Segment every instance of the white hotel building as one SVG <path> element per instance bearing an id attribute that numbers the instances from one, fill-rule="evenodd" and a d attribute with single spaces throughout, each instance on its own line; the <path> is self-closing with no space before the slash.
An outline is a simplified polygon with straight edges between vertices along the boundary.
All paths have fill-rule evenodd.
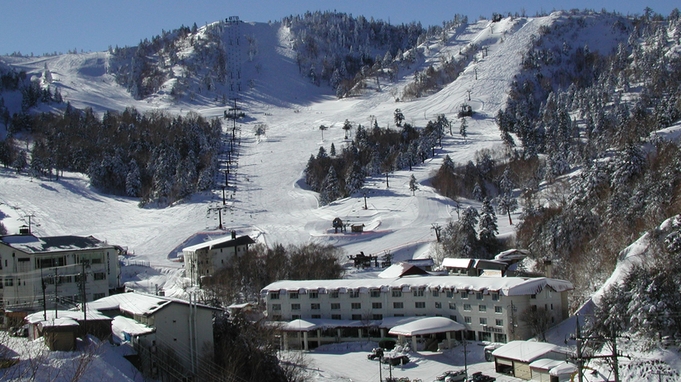
<path id="1" fill-rule="evenodd" d="M 261 292 L 265 302 L 269 320 L 282 322 L 285 331 L 294 337 L 305 331 L 305 347 L 312 341 L 311 346 L 366 337 L 384 337 L 393 326 L 424 317 L 444 316 L 465 326 L 465 335 L 468 340 L 489 341 L 504 343 L 513 340 L 530 338 L 532 334 L 530 327 L 519 318 L 522 311 L 543 306 L 550 315 L 550 326 L 568 317 L 567 292 L 573 289 L 571 282 L 550 278 L 443 276 L 408 276 L 396 278 L 279 281 L 266 286 Z"/>

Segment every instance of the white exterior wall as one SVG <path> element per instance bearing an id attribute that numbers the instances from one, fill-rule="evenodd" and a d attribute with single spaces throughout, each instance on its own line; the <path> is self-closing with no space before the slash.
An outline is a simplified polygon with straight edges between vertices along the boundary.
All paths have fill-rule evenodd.
<path id="1" fill-rule="evenodd" d="M 465 325 L 468 330 L 476 332 L 476 338 L 480 339 L 480 333 L 490 333 L 491 340 L 495 341 L 494 333 L 506 335 L 506 341 L 528 338 L 531 332 L 518 319 L 520 313 L 525 307 L 533 305 L 553 307 L 555 314 L 555 324 L 563 319 L 563 296 L 568 292 L 554 292 L 546 288 L 534 298 L 530 295 L 519 295 L 507 296 L 496 292 L 434 291 L 426 288 L 419 292 L 406 288 L 401 288 L 401 297 L 394 297 L 391 289 L 373 289 L 380 292 L 372 298 L 371 289 L 359 288 L 359 295 L 353 298 L 350 291 L 339 291 L 338 296 L 333 298 L 332 292 L 317 293 L 317 297 L 304 289 L 298 291 L 298 298 L 292 298 L 292 291 L 278 291 L 278 299 L 273 299 L 272 291 L 266 295 L 267 312 L 269 319 L 289 321 L 298 318 L 306 319 L 315 318 L 351 320 L 379 320 L 383 318 L 399 316 L 441 316 L 450 318 Z M 300 309 L 294 309 L 293 304 L 299 304 Z M 319 309 L 313 309 L 313 304 L 319 304 Z M 380 308 L 374 307 L 373 303 L 380 303 Z M 516 333 L 510 333 L 512 325 Z M 402 308 L 398 307 L 401 302 Z"/>
<path id="2" fill-rule="evenodd" d="M 2 266 L 0 273 L 2 279 L 3 287 L 0 291 L 2 295 L 5 308 L 20 310 L 34 310 L 43 308 L 43 299 L 42 280 L 45 280 L 47 303 L 48 309 L 54 306 L 54 295 L 69 302 L 73 302 L 82 300 L 81 284 L 77 279 L 83 270 L 81 261 L 87 261 L 89 266 L 86 270 L 86 300 L 91 301 L 97 298 L 108 296 L 110 288 L 117 286 L 120 273 L 117 250 L 113 247 L 103 247 L 63 251 L 53 251 L 42 253 L 26 253 L 18 249 L 5 245 L 0 244 L 0 262 Z M 54 267 L 46 267 L 41 270 L 39 261 L 46 259 L 59 259 L 62 265 Z M 55 271 L 59 283 L 54 283 Z"/>
<path id="3" fill-rule="evenodd" d="M 211 249 L 203 248 L 196 250 L 187 250 L 183 251 L 183 255 L 186 268 L 190 278 L 195 284 L 200 285 L 202 277 L 210 276 L 228 263 L 235 254 L 235 249 L 237 254 L 245 254 L 247 246 L 243 246 L 231 247 Z"/>
<path id="4" fill-rule="evenodd" d="M 190 313 L 190 304 L 171 303 L 149 316 L 141 317 L 135 317 L 136 320 L 156 329 L 152 336 L 144 336 L 140 338 L 140 345 L 149 350 L 139 353 L 144 354 L 151 353 L 153 346 L 166 348 L 175 351 L 177 360 L 188 373 L 192 373 L 192 363 L 195 356 L 197 357 L 195 365 L 200 365 L 201 359 L 213 354 L 213 337 L 212 310 L 200 307 L 192 308 L 194 313 Z M 195 319 L 190 318 L 190 314 L 195 315 Z"/>

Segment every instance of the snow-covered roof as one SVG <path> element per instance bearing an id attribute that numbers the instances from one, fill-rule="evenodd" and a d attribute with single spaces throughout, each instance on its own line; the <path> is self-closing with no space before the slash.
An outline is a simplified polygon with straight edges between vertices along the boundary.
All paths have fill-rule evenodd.
<path id="1" fill-rule="evenodd" d="M 46 321 L 42 321 L 38 324 L 44 327 L 72 327 L 77 326 L 79 325 L 77 321 L 71 318 L 65 317 L 64 318 L 60 317 L 55 319 Z"/>
<path id="2" fill-rule="evenodd" d="M 399 335 L 412 336 L 446 332 L 451 331 L 455 331 L 466 330 L 465 326 L 450 319 L 445 317 L 426 317 L 413 321 L 409 323 L 393 327 L 389 332 L 390 334 Z"/>
<path id="3" fill-rule="evenodd" d="M 561 362 L 549 370 L 549 375 L 553 376 L 557 376 L 572 375 L 578 372 L 577 366 L 571 363 L 565 362 Z"/>
<path id="4" fill-rule="evenodd" d="M 208 249 L 208 250 L 221 248 L 241 246 L 243 245 L 254 244 L 255 242 L 250 236 L 246 235 L 234 238 L 231 234 L 223 237 L 194 245 L 183 248 L 182 252 L 195 252 L 202 249 Z"/>
<path id="5" fill-rule="evenodd" d="M 505 251 L 501 252 L 494 257 L 495 260 L 504 261 L 521 260 L 525 258 L 529 255 L 529 251 L 525 250 L 517 249 L 510 249 Z"/>
<path id="6" fill-rule="evenodd" d="M 42 253 L 58 251 L 87 249 L 96 248 L 107 248 L 115 247 L 90 236 L 86 237 L 76 236 L 68 236 L 38 237 L 31 235 L 9 235 L 0 238 L 1 242 L 11 247 L 27 253 Z"/>
<path id="7" fill-rule="evenodd" d="M 381 320 L 372 320 L 368 322 L 364 321 L 356 320 L 317 319 L 296 319 L 289 322 L 281 322 L 277 323 L 282 330 L 287 331 L 308 331 L 317 329 L 336 328 L 359 327 L 365 327 L 369 326 L 374 327 L 390 329 L 398 326 L 405 325 L 424 319 L 423 317 L 407 316 L 409 317 L 386 317 Z M 449 329 L 452 330 L 462 330 L 460 329 Z"/>
<path id="8" fill-rule="evenodd" d="M 34 324 L 45 321 L 55 321 L 55 310 L 47 310 L 46 312 L 42 311 L 30 314 L 25 317 L 26 323 Z M 66 310 L 58 310 L 56 313 L 56 319 L 68 319 L 78 321 L 85 319 L 82 311 Z M 95 310 L 88 309 L 86 319 L 91 321 L 100 320 L 110 320 L 112 319 Z"/>
<path id="9" fill-rule="evenodd" d="M 402 277 L 406 275 L 421 274 L 427 274 L 427 271 L 426 271 L 414 264 L 409 262 L 400 262 L 393 264 L 377 275 L 380 278 L 397 278 Z"/>
<path id="10" fill-rule="evenodd" d="M 152 314 L 166 306 L 172 303 L 188 304 L 188 301 L 140 293 L 134 293 L 125 293 L 108 296 L 89 303 L 88 308 L 100 311 L 111 310 L 121 310 L 136 315 L 148 315 Z M 197 304 L 198 308 L 217 309 L 206 305 Z"/>
<path id="11" fill-rule="evenodd" d="M 281 328 L 285 331 L 295 331 L 302 332 L 316 329 L 320 329 L 342 327 L 363 327 L 367 325 L 361 322 L 363 321 L 353 320 L 343 320 L 321 319 L 296 319 L 284 324 Z"/>
<path id="12" fill-rule="evenodd" d="M 444 258 L 442 262 L 442 266 L 444 267 L 451 268 L 462 268 L 467 269 L 471 267 L 473 262 L 474 262 L 474 259 L 466 258 Z"/>
<path id="13" fill-rule="evenodd" d="M 513 277 L 486 277 L 448 276 L 412 276 L 389 279 L 380 278 L 370 279 L 344 279 L 322 280 L 285 280 L 272 283 L 261 290 L 263 294 L 273 291 L 297 291 L 304 289 L 325 292 L 329 290 L 338 290 L 342 292 L 348 289 L 368 288 L 373 289 L 412 288 L 443 289 L 473 291 L 495 291 L 505 296 L 537 294 L 547 287 L 559 292 L 573 289 L 573 285 L 568 281 L 543 277 L 537 278 Z"/>
<path id="14" fill-rule="evenodd" d="M 540 358 L 530 363 L 529 366 L 532 368 L 540 369 L 545 370 L 550 370 L 555 367 L 566 362 L 563 360 L 558 360 L 546 358 Z"/>
<path id="15" fill-rule="evenodd" d="M 497 357 L 511 359 L 526 363 L 530 363 L 538 359 L 543 357 L 547 354 L 553 352 L 567 352 L 556 345 L 542 342 L 522 341 L 512 341 L 500 347 L 492 352 L 493 357 Z"/>
<path id="16" fill-rule="evenodd" d="M 112 323 L 112 330 L 113 334 L 120 338 L 124 338 L 124 333 L 131 335 L 141 335 L 146 334 L 153 333 L 155 329 L 147 326 L 138 322 L 133 319 L 122 316 L 114 316 Z"/>

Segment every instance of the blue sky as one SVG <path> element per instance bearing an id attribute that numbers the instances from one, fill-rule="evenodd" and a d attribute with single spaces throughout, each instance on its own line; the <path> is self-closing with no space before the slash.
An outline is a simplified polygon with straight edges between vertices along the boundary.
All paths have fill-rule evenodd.
<path id="1" fill-rule="evenodd" d="M 523 13 L 531 16 L 539 12 L 548 12 L 561 9 L 587 9 L 615 11 L 624 14 L 641 14 L 646 6 L 666 16 L 679 4 L 671 0 L 619 1 L 610 0 L 576 1 L 531 0 L 505 1 L 475 0 L 464 1 L 458 0 L 299 0 L 295 1 L 245 0 L 240 1 L 228 0 L 217 1 L 201 0 L 112 0 L 1 0 L 0 8 L 0 55 L 16 52 L 39 55 L 44 53 L 63 52 L 76 49 L 80 51 L 104 51 L 110 46 L 137 45 L 140 40 L 158 35 L 164 30 L 176 29 L 182 25 L 190 26 L 194 23 L 201 25 L 231 16 L 239 16 L 242 20 L 263 22 L 280 20 L 283 16 L 318 10 L 332 10 L 389 21 L 394 24 L 418 21 L 425 25 L 441 25 L 442 21 L 451 20 L 455 14 L 465 14 L 473 21 L 480 16 L 491 17 L 492 12 L 507 13 Z"/>

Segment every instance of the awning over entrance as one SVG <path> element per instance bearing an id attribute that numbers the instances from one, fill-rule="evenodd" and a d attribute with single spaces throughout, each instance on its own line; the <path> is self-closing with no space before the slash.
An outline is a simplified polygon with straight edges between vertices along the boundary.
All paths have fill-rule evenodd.
<path id="1" fill-rule="evenodd" d="M 390 329 L 389 333 L 395 335 L 412 336 L 432 334 L 445 332 L 465 330 L 465 326 L 448 318 L 442 317 L 427 317 L 410 322 L 406 324 L 396 326 Z"/>

